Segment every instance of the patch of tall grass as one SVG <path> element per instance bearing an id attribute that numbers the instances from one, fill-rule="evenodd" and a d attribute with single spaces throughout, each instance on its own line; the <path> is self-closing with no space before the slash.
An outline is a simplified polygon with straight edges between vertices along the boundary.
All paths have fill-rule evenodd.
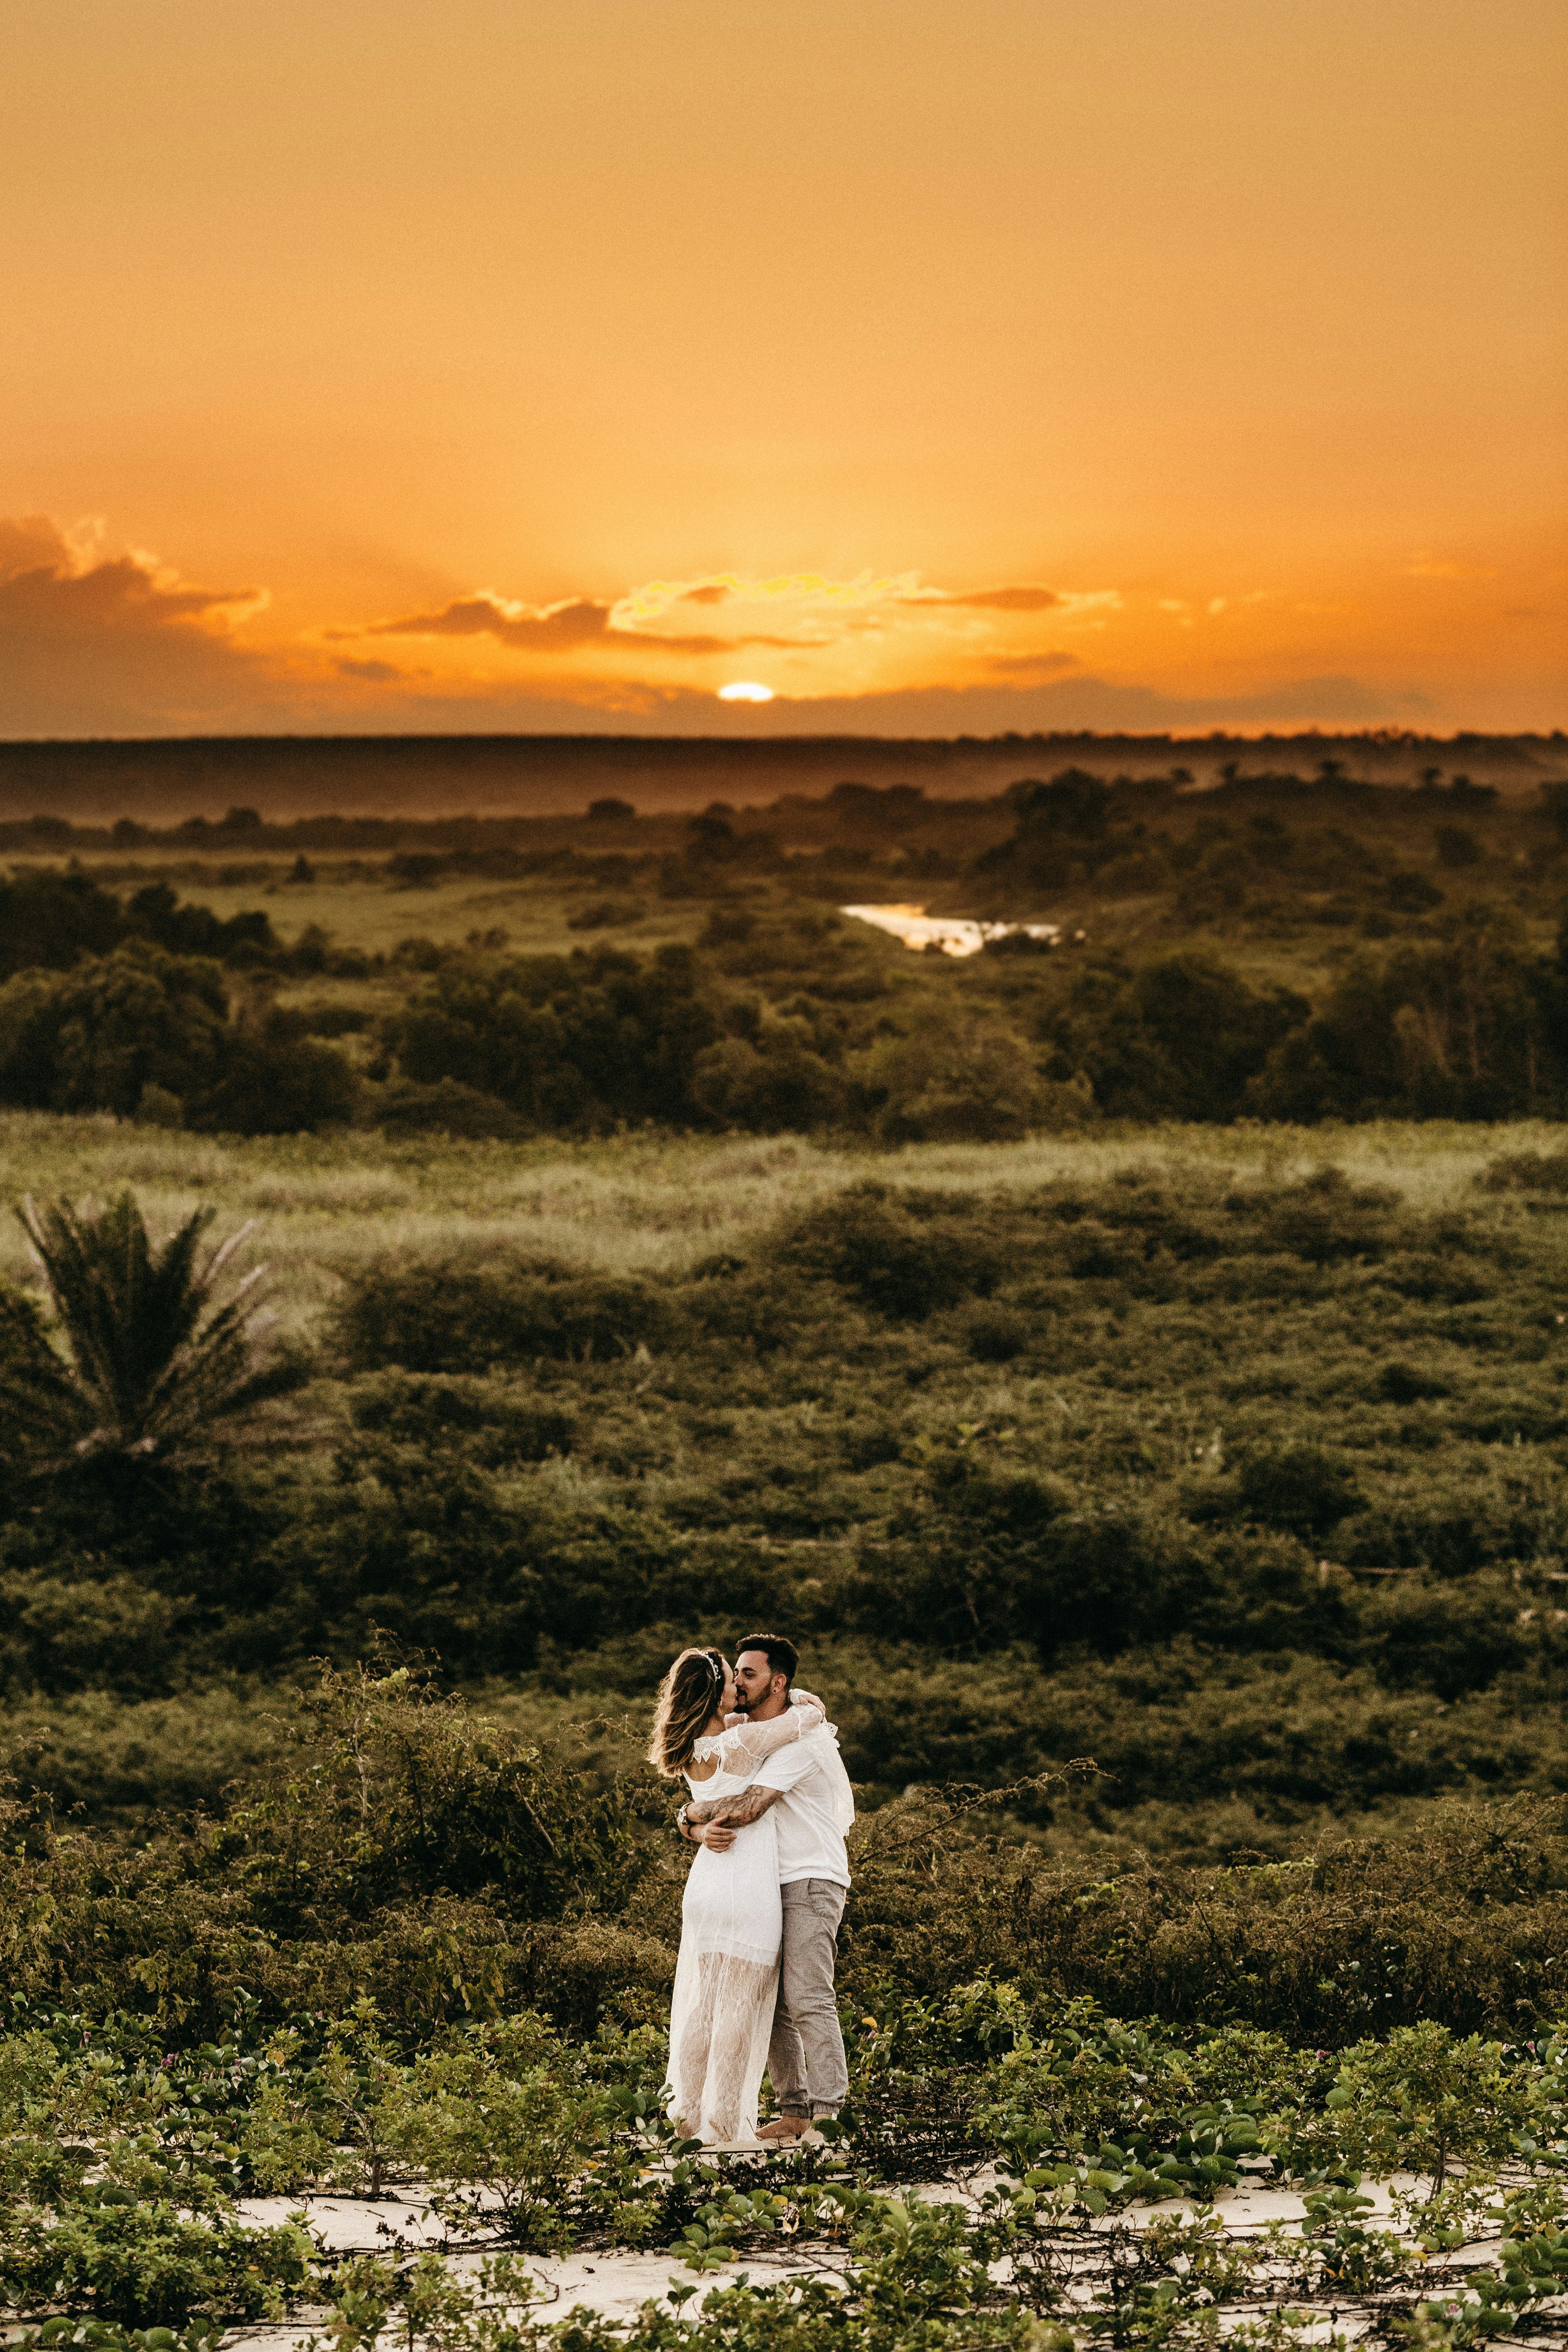
<path id="1" fill-rule="evenodd" d="M 681 1272 L 703 1256 L 744 1244 L 784 1213 L 831 1194 L 865 1174 L 972 1196 L 1054 1183 L 1099 1185 L 1134 1170 L 1208 1176 L 1269 1187 L 1292 1182 L 1324 1163 L 1340 1167 L 1352 1181 L 1397 1184 L 1412 1204 L 1433 1211 L 1457 1202 L 1499 1150 L 1496 1131 L 1448 1123 L 1373 1122 L 1342 1129 L 1251 1126 L 1102 1129 L 1008 1144 L 906 1146 L 894 1151 L 825 1147 L 805 1138 L 671 1137 L 649 1131 L 595 1140 L 460 1141 L 436 1136 L 395 1142 L 359 1133 L 254 1139 L 193 1138 L 114 1119 L 0 1112 L 0 1195 L 14 1200 L 26 1192 L 104 1197 L 130 1184 L 152 1222 L 176 1220 L 206 1202 L 235 1222 L 257 1216 L 286 1302 L 302 1318 L 331 1291 L 318 1276 L 384 1259 L 513 1247 L 575 1259 L 609 1272 Z M 1510 1152 L 1560 1153 L 1568 1129 L 1524 1121 L 1506 1130 Z M 22 1234 L 0 1222 L 0 1272 L 25 1281 L 29 1267 Z"/>

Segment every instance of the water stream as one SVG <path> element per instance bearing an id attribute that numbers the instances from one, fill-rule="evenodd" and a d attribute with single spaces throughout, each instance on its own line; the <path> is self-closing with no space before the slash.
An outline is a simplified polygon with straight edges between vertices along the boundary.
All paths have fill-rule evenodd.
<path id="1" fill-rule="evenodd" d="M 960 918 L 927 916 L 921 904 L 889 903 L 841 907 L 841 914 L 868 922 L 901 940 L 906 947 L 919 951 L 931 946 L 951 956 L 963 957 L 976 953 L 988 943 L 1017 932 L 1052 945 L 1062 937 L 1059 926 L 1049 923 L 1019 923 Z"/>

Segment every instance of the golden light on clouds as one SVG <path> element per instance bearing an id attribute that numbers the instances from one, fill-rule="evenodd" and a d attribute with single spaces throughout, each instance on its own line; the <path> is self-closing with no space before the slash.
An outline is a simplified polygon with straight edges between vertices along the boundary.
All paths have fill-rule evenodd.
<path id="1" fill-rule="evenodd" d="M 775 699 L 774 690 L 766 685 L 752 681 L 735 681 L 718 688 L 718 698 L 724 702 L 763 704 Z"/>
<path id="2" fill-rule="evenodd" d="M 10 734 L 306 728 L 856 728 L 884 732 L 1292 721 L 1542 728 L 1568 722 L 1563 99 L 1568 23 L 1557 0 L 1322 0 L 1295 11 L 1239 0 L 778 0 L 739 13 L 729 0 L 458 1 L 436 21 L 420 0 L 217 12 L 197 0 L 119 9 L 62 0 L 8 26 L 10 249 L 1 337 L 0 603 L 0 730 Z M 761 671 L 771 703 L 730 694 Z"/>

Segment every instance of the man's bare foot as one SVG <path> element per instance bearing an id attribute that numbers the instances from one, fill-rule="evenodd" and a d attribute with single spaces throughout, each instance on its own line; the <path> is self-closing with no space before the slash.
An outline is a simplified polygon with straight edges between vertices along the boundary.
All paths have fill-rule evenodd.
<path id="1" fill-rule="evenodd" d="M 794 2141 L 805 2136 L 811 2128 L 811 2119 L 804 2115 L 784 2114 L 758 2127 L 758 2137 L 763 2141 L 773 2144 Z"/>

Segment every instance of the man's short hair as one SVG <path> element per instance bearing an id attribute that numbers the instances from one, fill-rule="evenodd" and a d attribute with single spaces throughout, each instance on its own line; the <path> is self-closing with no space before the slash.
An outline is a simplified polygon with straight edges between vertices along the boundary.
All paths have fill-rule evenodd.
<path id="1" fill-rule="evenodd" d="M 792 1682 L 798 1664 L 798 1652 L 795 1644 L 785 1637 L 765 1634 L 747 1636 L 737 1644 L 737 1657 L 748 1651 L 762 1652 L 767 1659 L 772 1674 L 784 1674 L 787 1683 Z"/>

